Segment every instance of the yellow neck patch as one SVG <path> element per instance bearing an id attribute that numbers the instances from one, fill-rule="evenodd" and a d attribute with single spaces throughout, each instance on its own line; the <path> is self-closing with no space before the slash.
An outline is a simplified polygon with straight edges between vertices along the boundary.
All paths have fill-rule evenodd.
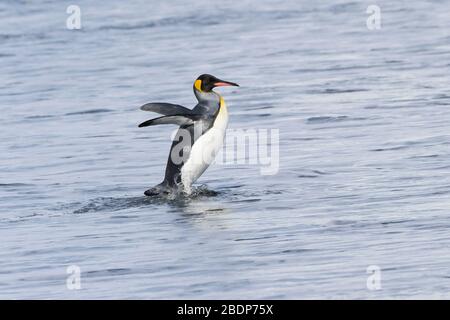
<path id="1" fill-rule="evenodd" d="M 194 84 L 194 86 L 198 91 L 202 92 L 201 88 L 202 82 L 201 80 L 196 80 Z"/>
<path id="2" fill-rule="evenodd" d="M 214 121 L 214 125 L 216 128 L 219 127 L 226 129 L 226 128 L 228 121 L 228 112 L 226 104 L 223 98 L 221 96 L 220 99 L 220 105 L 218 113 L 215 120 Z"/>

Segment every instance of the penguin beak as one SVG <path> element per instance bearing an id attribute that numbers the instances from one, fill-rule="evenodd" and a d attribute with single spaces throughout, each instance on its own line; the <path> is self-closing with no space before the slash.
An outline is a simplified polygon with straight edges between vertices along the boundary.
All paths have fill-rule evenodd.
<path id="1" fill-rule="evenodd" d="M 240 86 L 236 83 L 220 80 L 219 80 L 213 84 L 215 88 L 216 87 L 229 86 L 234 86 L 238 87 Z"/>

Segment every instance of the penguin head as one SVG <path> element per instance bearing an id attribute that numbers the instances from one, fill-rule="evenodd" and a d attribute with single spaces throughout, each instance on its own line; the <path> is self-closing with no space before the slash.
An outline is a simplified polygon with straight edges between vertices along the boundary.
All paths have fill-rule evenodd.
<path id="1" fill-rule="evenodd" d="M 194 91 L 207 92 L 211 92 L 213 88 L 223 86 L 240 86 L 237 84 L 232 82 L 226 81 L 219 79 L 212 75 L 208 74 L 203 74 L 197 78 L 194 83 Z"/>

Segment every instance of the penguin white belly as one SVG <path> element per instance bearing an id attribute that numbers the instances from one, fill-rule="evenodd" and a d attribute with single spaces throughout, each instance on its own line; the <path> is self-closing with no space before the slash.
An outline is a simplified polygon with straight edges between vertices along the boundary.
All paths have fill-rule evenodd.
<path id="1" fill-rule="evenodd" d="M 196 140 L 191 149 L 189 157 L 181 169 L 181 179 L 186 193 L 191 194 L 191 185 L 198 179 L 214 160 L 216 155 L 221 148 L 222 147 L 228 122 L 228 112 L 225 104 L 222 99 L 220 109 L 212 127 L 209 130 Z"/>

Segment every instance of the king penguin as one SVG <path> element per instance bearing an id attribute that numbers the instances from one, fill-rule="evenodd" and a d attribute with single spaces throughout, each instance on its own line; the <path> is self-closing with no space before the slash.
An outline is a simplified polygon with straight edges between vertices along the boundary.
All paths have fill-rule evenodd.
<path id="1" fill-rule="evenodd" d="M 162 124 L 174 124 L 180 126 L 173 140 L 168 159 L 163 182 L 144 192 L 148 196 L 154 196 L 173 193 L 175 191 L 182 191 L 190 195 L 192 185 L 203 173 L 209 166 L 222 146 L 228 122 L 228 112 L 226 104 L 222 96 L 213 90 L 215 87 L 232 86 L 240 86 L 232 82 L 221 80 L 209 74 L 203 74 L 196 79 L 193 86 L 193 91 L 199 103 L 192 109 L 169 103 L 148 103 L 140 107 L 141 110 L 162 114 L 163 116 L 140 123 L 138 127 L 144 127 Z"/>

